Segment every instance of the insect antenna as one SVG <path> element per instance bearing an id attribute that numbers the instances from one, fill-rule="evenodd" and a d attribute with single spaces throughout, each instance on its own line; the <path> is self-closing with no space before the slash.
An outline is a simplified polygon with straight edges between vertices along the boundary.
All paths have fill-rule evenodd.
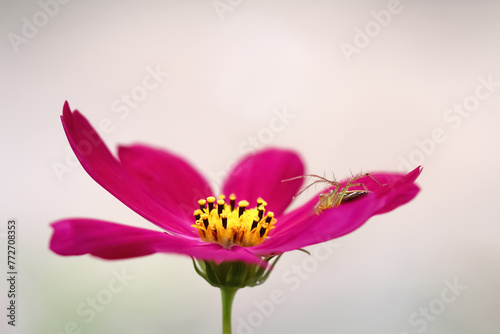
<path id="1" fill-rule="evenodd" d="M 299 176 L 288 179 L 283 180 L 280 182 L 285 182 L 290 181 L 301 178 L 309 177 L 309 178 L 313 177 L 317 179 L 299 191 L 293 198 L 297 197 L 312 186 L 318 183 L 327 183 L 336 188 L 340 187 L 342 185 L 334 179 L 335 180 L 329 180 L 324 177 L 314 174 L 308 174 L 300 176 Z"/>

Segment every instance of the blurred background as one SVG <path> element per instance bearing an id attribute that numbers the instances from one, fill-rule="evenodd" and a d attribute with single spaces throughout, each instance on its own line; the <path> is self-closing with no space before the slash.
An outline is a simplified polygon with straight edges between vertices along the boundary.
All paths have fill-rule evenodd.
<path id="1" fill-rule="evenodd" d="M 77 163 L 64 134 L 59 117 L 65 100 L 86 116 L 114 152 L 117 144 L 145 143 L 181 154 L 203 172 L 217 188 L 233 163 L 247 153 L 272 145 L 299 151 L 307 165 L 308 172 L 341 178 L 363 171 L 404 171 L 422 164 L 425 168 L 418 182 L 423 190 L 414 201 L 388 214 L 374 217 L 358 231 L 324 245 L 309 246 L 311 257 L 301 252 L 286 253 L 264 286 L 239 291 L 233 309 L 233 333 L 368 333 L 373 334 L 498 333 L 500 305 L 500 213 L 498 204 L 500 73 L 500 3 L 496 1 L 339 1 L 301 0 L 125 1 L 31 0 L 0 2 L 1 136 L 0 239 L 2 277 L 7 276 L 7 220 L 16 219 L 18 227 L 17 264 L 18 273 L 16 327 L 7 325 L 7 280 L 0 279 L 1 333 L 221 333 L 220 293 L 195 274 L 190 258 L 164 254 L 123 261 L 105 261 L 88 256 L 60 257 L 48 250 L 52 221 L 67 217 L 90 217 L 143 227 L 155 228 L 97 185 Z M 110 292 L 109 284 L 121 276 L 121 291 Z M 316 192 L 310 189 L 292 205 L 297 207 Z"/>

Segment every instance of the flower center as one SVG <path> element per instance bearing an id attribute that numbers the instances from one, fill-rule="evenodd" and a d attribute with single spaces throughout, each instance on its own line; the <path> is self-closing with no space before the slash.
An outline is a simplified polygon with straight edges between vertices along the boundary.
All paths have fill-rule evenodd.
<path id="1" fill-rule="evenodd" d="M 257 207 L 248 209 L 249 203 L 243 200 L 238 202 L 238 206 L 236 206 L 236 196 L 231 193 L 229 205 L 225 202 L 225 196 L 222 194 L 216 202 L 215 197 L 209 197 L 198 201 L 200 208 L 194 212 L 196 223 L 192 226 L 197 229 L 201 239 L 207 242 L 218 243 L 222 245 L 226 248 L 230 248 L 233 245 L 238 245 L 244 247 L 249 247 L 261 244 L 268 236 L 269 231 L 273 228 L 276 220 L 272 211 L 265 214 L 265 206 L 268 204 L 261 198 L 257 198 Z"/>

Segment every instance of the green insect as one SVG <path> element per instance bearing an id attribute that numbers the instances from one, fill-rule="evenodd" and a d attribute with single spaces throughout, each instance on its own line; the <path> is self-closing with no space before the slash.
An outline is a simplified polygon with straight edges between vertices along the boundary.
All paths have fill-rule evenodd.
<path id="1" fill-rule="evenodd" d="M 369 193 L 369 191 L 363 183 L 355 183 L 355 181 L 368 176 L 380 185 L 380 183 L 373 178 L 369 173 L 364 173 L 349 179 L 343 187 L 341 183 L 334 180 L 330 180 L 315 174 L 311 174 L 300 176 L 285 180 L 286 181 L 307 177 L 312 177 L 317 179 L 300 191 L 296 196 L 298 196 L 310 187 L 318 183 L 328 183 L 332 188 L 327 192 L 319 194 L 318 201 L 314 207 L 313 212 L 317 215 L 319 215 L 328 209 L 337 207 L 343 204 L 357 200 L 363 197 Z M 363 186 L 366 190 L 349 190 L 349 188 L 355 187 Z"/>

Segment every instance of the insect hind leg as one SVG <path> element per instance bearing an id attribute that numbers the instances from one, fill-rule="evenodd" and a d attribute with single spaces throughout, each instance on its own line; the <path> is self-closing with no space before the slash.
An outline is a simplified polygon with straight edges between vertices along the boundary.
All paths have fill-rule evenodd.
<path id="1" fill-rule="evenodd" d="M 288 179 L 281 181 L 284 182 L 289 181 L 301 178 L 309 177 L 313 177 L 317 179 L 310 184 L 305 187 L 297 193 L 294 197 L 294 198 L 300 195 L 312 186 L 319 183 L 327 183 L 334 187 L 335 191 L 342 186 L 341 185 L 340 183 L 334 180 L 329 180 L 324 177 L 320 176 L 316 174 L 307 174 L 305 175 L 299 176 Z"/>

